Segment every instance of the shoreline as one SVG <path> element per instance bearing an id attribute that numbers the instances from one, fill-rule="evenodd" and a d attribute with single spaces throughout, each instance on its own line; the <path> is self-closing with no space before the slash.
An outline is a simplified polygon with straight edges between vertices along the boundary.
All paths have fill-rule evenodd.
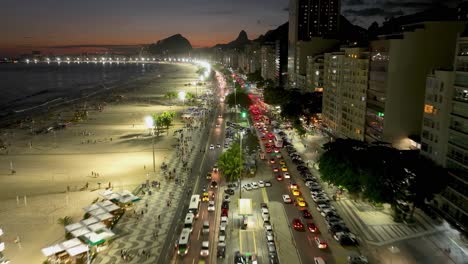
<path id="1" fill-rule="evenodd" d="M 84 213 L 81 208 L 90 204 L 98 195 L 96 190 L 101 186 L 101 190 L 110 185 L 116 190 L 127 189 L 131 191 L 149 178 L 160 180 L 159 165 L 172 155 L 176 138 L 171 134 L 182 126 L 179 113 L 190 106 L 171 105 L 171 99 L 163 99 L 165 92 L 195 89 L 184 85 L 191 80 L 197 79 L 195 66 L 180 64 L 167 64 L 166 69 L 157 72 L 157 79 L 139 80 L 134 84 L 86 101 L 91 105 L 104 101 L 117 93 L 123 96 L 120 100 L 106 103 L 102 112 L 95 109 L 89 111 L 88 120 L 74 123 L 67 128 L 50 133 L 32 135 L 27 128 L 14 127 L 2 128 L 1 138 L 11 144 L 8 155 L 2 151 L 0 157 L 0 224 L 5 233 L 4 238 L 6 245 L 5 255 L 15 263 L 36 263 L 45 259 L 40 252 L 41 248 L 63 238 L 63 227 L 56 223 L 58 218 L 70 215 L 74 221 L 79 221 Z M 178 114 L 168 134 L 163 132 L 154 142 L 157 150 L 156 173 L 152 172 L 152 151 L 148 129 L 144 126 L 143 119 L 144 115 L 172 110 Z M 73 113 L 74 104 L 51 112 L 69 116 Z M 52 122 L 50 114 L 41 116 L 43 123 Z M 12 242 L 17 235 L 21 238 L 21 245 Z M 80 190 L 84 184 L 89 184 L 89 190 Z M 100 177 L 92 177 L 92 172 L 99 173 Z M 11 164 L 17 173 L 11 175 Z"/>

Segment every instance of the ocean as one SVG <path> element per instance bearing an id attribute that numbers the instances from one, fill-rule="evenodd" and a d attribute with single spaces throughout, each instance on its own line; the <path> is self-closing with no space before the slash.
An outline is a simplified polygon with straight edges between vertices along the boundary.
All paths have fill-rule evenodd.
<path id="1" fill-rule="evenodd" d="M 148 74 L 157 72 L 161 65 L 159 64 L 125 64 L 79 63 L 62 63 L 59 65 L 55 63 L 48 64 L 44 63 L 33 64 L 19 63 L 17 64 L 0 64 L 0 118 L 17 114 L 25 113 L 52 106 L 55 106 L 76 100 L 92 96 L 98 93 L 123 85 L 131 80 L 135 80 Z"/>

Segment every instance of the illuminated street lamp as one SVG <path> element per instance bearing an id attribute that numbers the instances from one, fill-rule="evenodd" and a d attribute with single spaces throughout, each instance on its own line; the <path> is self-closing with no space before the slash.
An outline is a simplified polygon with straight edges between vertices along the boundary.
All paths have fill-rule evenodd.
<path id="1" fill-rule="evenodd" d="M 186 92 L 184 91 L 180 91 L 178 94 L 178 98 L 183 101 L 183 104 L 185 104 Z"/>
<path id="2" fill-rule="evenodd" d="M 152 149 L 153 167 L 153 172 L 155 172 L 155 155 L 154 138 L 154 132 L 155 126 L 153 117 L 150 116 L 146 116 L 145 119 L 145 123 L 147 128 L 150 129 L 150 135 L 152 135 Z"/>

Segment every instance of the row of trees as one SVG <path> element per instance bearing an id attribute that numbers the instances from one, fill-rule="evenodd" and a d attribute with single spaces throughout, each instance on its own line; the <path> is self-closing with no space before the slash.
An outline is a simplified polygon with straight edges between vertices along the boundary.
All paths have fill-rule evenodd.
<path id="1" fill-rule="evenodd" d="M 359 196 L 373 203 L 390 203 L 397 213 L 402 207 L 403 213 L 412 218 L 414 208 L 422 205 L 433 198 L 435 194 L 443 190 L 447 184 L 444 170 L 429 160 L 421 156 L 415 151 L 403 151 L 381 145 L 370 145 L 366 143 L 349 139 L 338 139 L 333 142 L 324 145 L 325 152 L 319 160 L 320 170 L 323 180 L 348 190 L 351 195 Z M 403 214 L 396 214 L 397 218 Z"/>
<path id="2" fill-rule="evenodd" d="M 228 150 L 222 153 L 217 162 L 220 170 L 221 170 L 227 181 L 233 181 L 238 180 L 241 174 L 244 162 L 243 161 L 243 156 L 240 152 L 240 143 L 234 143 Z"/>
<path id="3" fill-rule="evenodd" d="M 235 93 L 231 93 L 226 96 L 225 103 L 230 107 L 235 107 L 236 104 L 240 106 L 243 109 L 249 109 L 249 107 L 251 103 L 251 101 L 248 95 L 245 91 L 245 90 L 237 88 Z"/>
<path id="4" fill-rule="evenodd" d="M 167 92 L 164 96 L 164 98 L 169 99 L 174 99 L 178 98 L 178 93 L 174 91 L 170 91 L 172 92 Z M 192 93 L 190 92 L 186 92 L 185 95 L 185 100 L 188 102 L 190 102 L 194 100 L 196 96 Z"/>
<path id="5" fill-rule="evenodd" d="M 161 130 L 161 129 L 165 128 L 167 133 L 169 133 L 169 128 L 172 124 L 175 117 L 175 112 L 169 111 L 165 111 L 159 114 L 153 114 L 152 117 L 154 121 L 155 127 L 155 132 L 158 137 Z"/>

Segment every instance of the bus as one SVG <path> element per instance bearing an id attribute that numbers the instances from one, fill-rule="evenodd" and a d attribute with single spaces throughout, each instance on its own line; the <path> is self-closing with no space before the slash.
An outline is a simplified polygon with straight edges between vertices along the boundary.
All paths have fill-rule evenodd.
<path id="1" fill-rule="evenodd" d="M 283 147 L 283 140 L 281 136 L 276 133 L 275 132 L 273 141 L 274 143 L 276 148 L 280 148 Z"/>
<path id="2" fill-rule="evenodd" d="M 187 213 L 185 218 L 184 221 L 184 230 L 185 228 L 190 229 L 190 232 L 192 232 L 193 228 L 194 214 L 190 213 Z"/>
<path id="3" fill-rule="evenodd" d="M 183 256 L 187 254 L 189 249 L 189 239 L 191 231 L 191 230 L 187 228 L 183 228 L 180 236 L 177 242 L 177 254 Z"/>
<path id="4" fill-rule="evenodd" d="M 190 213 L 191 213 L 196 217 L 194 218 L 198 218 L 199 213 L 200 201 L 200 195 L 192 195 L 190 200 L 189 209 L 188 209 Z"/>

